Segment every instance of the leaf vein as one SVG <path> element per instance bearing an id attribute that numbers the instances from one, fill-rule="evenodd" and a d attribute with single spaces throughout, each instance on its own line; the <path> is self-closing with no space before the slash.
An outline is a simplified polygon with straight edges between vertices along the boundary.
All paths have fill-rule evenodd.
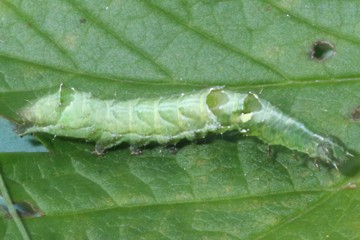
<path id="1" fill-rule="evenodd" d="M 25 23 L 31 23 L 32 29 L 42 37 L 52 44 L 55 48 L 59 50 L 71 64 L 71 66 L 77 69 L 78 67 L 75 61 L 74 60 L 66 50 L 65 48 L 64 48 L 56 42 L 56 40 L 52 38 L 49 34 L 42 30 L 39 26 L 34 23 L 36 22 L 32 20 L 30 16 L 27 15 L 18 8 L 11 3 L 7 2 L 9 1 L 4 0 L 3 3 L 8 7 L 13 10 L 13 12 L 19 16 Z"/>
<path id="2" fill-rule="evenodd" d="M 289 79 L 288 76 L 283 73 L 272 65 L 265 62 L 265 61 L 250 55 L 247 53 L 234 46 L 225 43 L 203 30 L 182 22 L 182 20 L 160 7 L 148 1 L 141 0 L 142 2 L 150 8 L 160 12 L 169 19 L 174 22 L 188 30 L 196 34 L 202 38 L 222 48 L 237 54 L 237 55 L 242 56 L 247 58 L 251 61 L 263 67 L 264 68 L 269 70 L 286 80 Z"/>
<path id="3" fill-rule="evenodd" d="M 115 39 L 120 43 L 141 57 L 145 59 L 149 62 L 168 78 L 173 79 L 171 71 L 161 64 L 154 59 L 154 57 L 149 54 L 143 49 L 135 45 L 130 41 L 126 39 L 114 30 L 108 25 L 99 19 L 94 16 L 86 9 L 78 4 L 76 4 L 72 1 L 66 0 L 66 2 L 75 8 L 89 19 L 98 26 Z"/>

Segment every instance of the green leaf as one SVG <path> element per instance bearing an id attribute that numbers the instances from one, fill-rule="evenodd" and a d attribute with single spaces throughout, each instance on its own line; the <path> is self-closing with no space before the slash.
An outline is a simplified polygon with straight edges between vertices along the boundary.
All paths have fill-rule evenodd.
<path id="1" fill-rule="evenodd" d="M 158 97 L 220 85 L 242 92 L 252 91 L 320 134 L 334 136 L 343 141 L 347 148 L 359 154 L 360 61 L 360 48 L 359 1 L 328 1 L 302 0 L 260 1 L 240 0 L 218 1 L 209 0 L 199 1 L 98 1 L 94 0 L 80 1 L 37 1 L 3 0 L 0 4 L 0 115 L 17 122 L 21 122 L 16 111 L 34 99 L 56 91 L 61 83 L 101 98 L 124 100 L 142 97 Z M 1 174 L 6 186 L 1 189 L 2 196 L 7 190 L 14 203 L 25 203 L 43 216 L 31 218 L 21 218 L 24 228 L 10 218 L 0 219 L 0 234 L 3 239 L 21 239 L 26 235 L 34 239 L 358 239 L 360 234 L 360 206 L 359 175 L 348 176 L 322 165 L 319 170 L 308 157 L 281 147 L 272 146 L 269 159 L 266 144 L 254 138 L 227 134 L 211 137 L 204 142 L 186 143 L 174 155 L 170 149 L 157 145 L 147 148 L 141 156 L 131 156 L 127 145 L 120 146 L 99 157 L 92 156 L 93 143 L 44 135 L 36 135 L 50 151 L 46 153 L 0 153 Z"/>

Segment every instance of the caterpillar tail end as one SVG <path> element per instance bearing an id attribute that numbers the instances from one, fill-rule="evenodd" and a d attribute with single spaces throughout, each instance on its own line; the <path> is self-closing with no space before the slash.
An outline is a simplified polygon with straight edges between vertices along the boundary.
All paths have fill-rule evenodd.
<path id="1" fill-rule="evenodd" d="M 21 137 L 25 136 L 26 134 L 27 126 L 26 128 L 25 124 L 17 124 L 14 129 L 13 129 L 15 133 Z"/>
<path id="2" fill-rule="evenodd" d="M 34 127 L 33 124 L 32 124 L 28 122 L 26 122 L 22 123 L 16 124 L 15 128 L 13 129 L 15 133 L 21 137 L 22 137 L 30 133 L 33 133 L 32 128 Z"/>

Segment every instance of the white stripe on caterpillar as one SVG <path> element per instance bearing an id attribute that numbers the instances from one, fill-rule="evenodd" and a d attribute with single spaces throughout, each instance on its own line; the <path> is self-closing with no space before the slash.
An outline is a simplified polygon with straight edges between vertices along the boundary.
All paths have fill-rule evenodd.
<path id="1" fill-rule="evenodd" d="M 79 92 L 73 89 L 61 89 L 57 93 L 41 98 L 35 103 L 24 108 L 19 112 L 29 127 L 21 131 L 21 135 L 37 132 L 43 132 L 59 136 L 81 138 L 96 142 L 95 153 L 100 154 L 105 150 L 126 141 L 132 146 L 142 146 L 154 142 L 161 144 L 174 144 L 183 139 L 192 140 L 203 137 L 209 133 L 221 133 L 232 130 L 237 130 L 250 136 L 256 136 L 268 144 L 285 146 L 290 149 L 305 153 L 311 157 L 320 159 L 336 167 L 351 155 L 343 146 L 328 138 L 323 137 L 311 131 L 301 123 L 282 113 L 268 102 L 259 98 L 256 94 L 248 93 L 239 93 L 225 90 L 221 87 L 211 87 L 197 92 L 153 99 L 137 99 L 125 101 L 105 100 L 94 98 L 89 93 Z"/>

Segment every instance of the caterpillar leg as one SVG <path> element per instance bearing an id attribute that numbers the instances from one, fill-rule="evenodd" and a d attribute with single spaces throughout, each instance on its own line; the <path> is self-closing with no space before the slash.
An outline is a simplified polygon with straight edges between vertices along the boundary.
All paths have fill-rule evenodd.
<path id="1" fill-rule="evenodd" d="M 93 154 L 98 155 L 102 155 L 105 153 L 106 149 L 108 149 L 115 146 L 120 144 L 124 141 L 121 137 L 117 137 L 109 136 L 109 134 L 105 133 L 101 136 L 101 138 L 96 141 L 95 149 L 93 152 Z"/>
<path id="2" fill-rule="evenodd" d="M 339 171 L 337 164 L 334 162 L 332 164 L 337 171 Z"/>
<path id="3" fill-rule="evenodd" d="M 131 145 L 129 149 L 130 149 L 130 154 L 136 156 L 140 155 L 144 152 L 143 151 L 140 147 L 133 145 Z"/>
<path id="4" fill-rule="evenodd" d="M 319 171 L 321 170 L 320 165 L 318 159 L 316 159 L 314 160 L 315 166 Z"/>
<path id="5" fill-rule="evenodd" d="M 171 145 L 173 146 L 168 146 L 169 151 L 170 149 L 171 154 L 175 155 L 178 151 L 179 150 L 176 145 Z"/>
<path id="6" fill-rule="evenodd" d="M 270 159 L 271 151 L 271 147 L 269 143 L 267 146 L 267 159 Z"/>
<path id="7" fill-rule="evenodd" d="M 99 143 L 98 142 L 95 146 L 95 148 L 93 152 L 91 153 L 98 156 L 100 156 L 105 154 L 105 149 L 103 145 Z"/>

